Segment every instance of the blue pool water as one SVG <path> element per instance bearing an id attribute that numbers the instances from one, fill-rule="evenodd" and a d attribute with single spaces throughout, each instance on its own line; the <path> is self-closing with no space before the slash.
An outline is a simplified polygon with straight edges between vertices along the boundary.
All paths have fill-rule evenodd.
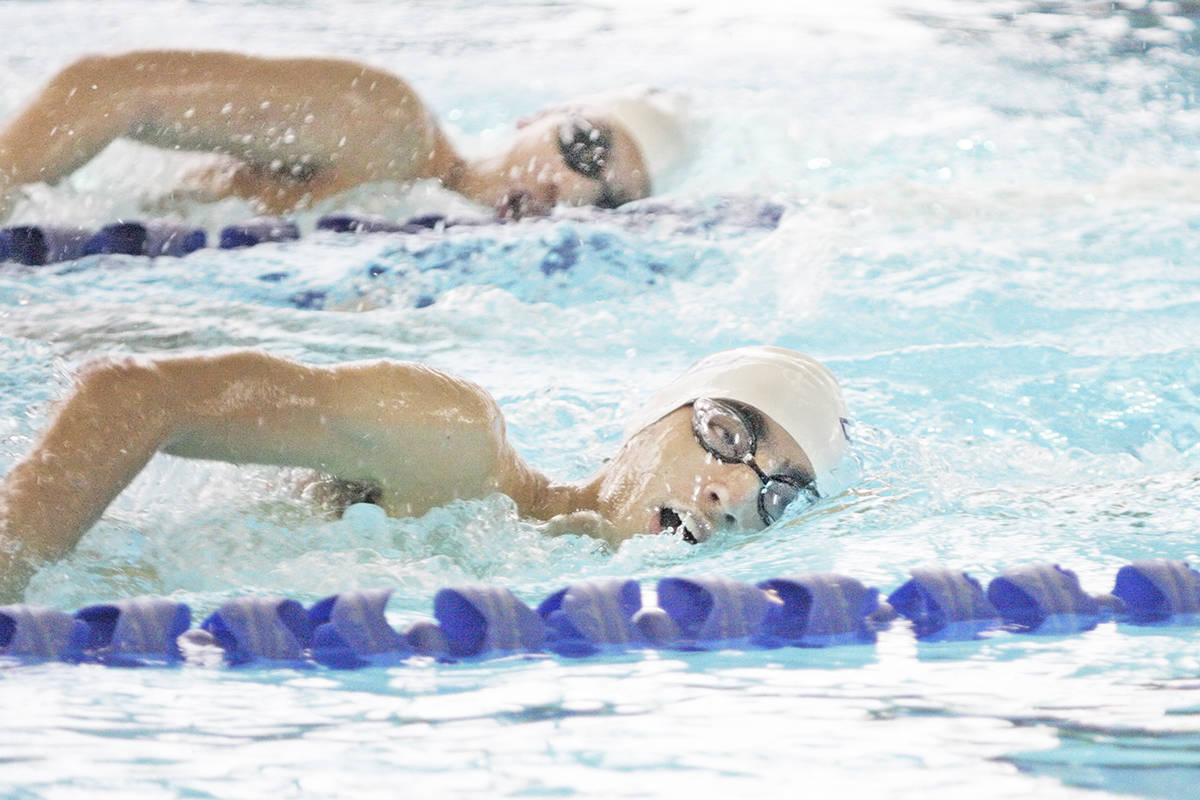
<path id="1" fill-rule="evenodd" d="M 1174 2 L 1093 4 L 1068 13 L 1055 3 L 851 0 L 834 10 L 786 11 L 770 3 L 473 3 L 10 0 L 0 4 L 0 115 L 6 116 L 54 69 L 82 52 L 149 46 L 244 47 L 267 53 L 338 53 L 401 72 L 466 141 L 501 140 L 514 117 L 578 93 L 643 82 L 685 91 L 691 99 L 693 158 L 649 211 L 572 212 L 516 225 L 451 228 L 442 235 L 349 237 L 311 231 L 317 211 L 298 217 L 307 234 L 298 242 L 154 261 L 106 255 L 48 269 L 0 270 L 0 469 L 23 453 L 78 364 L 95 355 L 250 346 L 317 362 L 380 357 L 415 358 L 472 378 L 494 392 L 527 459 L 564 480 L 585 477 L 619 442 L 623 418 L 655 387 L 710 350 L 759 341 L 807 350 L 827 362 L 846 386 L 858 473 L 836 496 L 757 535 L 718 537 L 696 548 L 666 537 L 639 537 L 612 553 L 584 538 L 543 539 L 502 497 L 456 504 L 418 519 L 322 519 L 275 472 L 156 459 L 66 560 L 39 572 L 26 599 L 64 609 L 140 593 L 173 596 L 203 614 L 235 594 L 284 593 L 307 602 L 350 587 L 396 586 L 389 612 L 397 625 L 427 614 L 437 587 L 476 579 L 506 585 L 531 604 L 575 577 L 717 573 L 748 581 L 813 570 L 842 572 L 889 591 L 917 564 L 958 566 L 984 579 L 1032 559 L 1061 562 L 1099 593 L 1129 559 L 1165 557 L 1200 563 L 1200 188 L 1199 19 Z M 531 657 L 347 671 L 281 669 L 120 669 L 56 664 L 0 666 L 0 793 L 7 797 L 696 796 L 845 792 L 890 797 L 1194 797 L 1200 773 L 1200 628 L 1105 625 L 1075 637 L 1008 636 L 967 643 L 917 644 L 903 624 L 884 632 L 876 646 L 739 652 L 639 652 L 589 660 Z M 170 206 L 160 187 L 187 162 L 119 144 L 62 187 L 34 187 L 15 218 L 94 224 Z M 466 210 L 432 188 L 377 187 L 344 203 L 393 216 Z M 250 214 L 230 203 L 171 209 L 210 229 Z M 783 208 L 778 227 L 760 225 L 763 208 Z"/>

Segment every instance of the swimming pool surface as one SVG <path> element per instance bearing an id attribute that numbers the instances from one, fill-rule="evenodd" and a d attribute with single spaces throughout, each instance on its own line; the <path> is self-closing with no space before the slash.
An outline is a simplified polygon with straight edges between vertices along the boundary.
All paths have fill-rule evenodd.
<path id="1" fill-rule="evenodd" d="M 24 452 L 77 365 L 95 355 L 252 346 L 314 362 L 383 357 L 418 359 L 474 379 L 496 394 L 521 452 L 558 478 L 584 478 L 618 443 L 624 417 L 660 384 L 712 349 L 764 341 L 807 351 L 827 362 L 846 387 L 858 471 L 837 494 L 755 536 L 719 536 L 696 547 L 668 537 L 637 537 L 613 553 L 582 537 L 544 538 L 501 497 L 455 504 L 418 519 L 316 517 L 275 472 L 156 459 L 67 559 L 37 574 L 26 600 L 65 609 L 141 593 L 173 597 L 202 615 L 233 595 L 282 593 L 308 602 L 348 587 L 394 586 L 394 623 L 426 616 L 437 588 L 474 579 L 506 585 L 531 604 L 576 577 L 718 574 L 749 581 L 811 570 L 842 572 L 889 592 L 921 563 L 960 567 L 983 579 L 1032 560 L 1062 563 L 1096 593 L 1132 558 L 1200 559 L 1200 18 L 1177 2 L 1090 4 L 851 0 L 819 13 L 765 3 L 303 2 L 9 0 L 0 4 L 0 115 L 6 117 L 55 69 L 80 53 L 141 47 L 239 47 L 270 54 L 329 53 L 360 58 L 403 74 L 465 141 L 501 140 L 513 118 L 572 95 L 645 82 L 690 95 L 692 160 L 656 200 L 610 212 L 566 211 L 544 221 L 451 228 L 440 234 L 353 236 L 311 232 L 318 210 L 300 215 L 301 241 L 155 260 L 107 255 L 40 269 L 0 267 L 0 469 Z M 335 671 L 0 664 L 0 796 L 15 798 L 221 798 L 382 796 L 755 797 L 794 792 L 892 798 L 1196 797 L 1200 783 L 1200 627 L 1104 625 L 1076 637 L 1006 635 L 968 643 L 917 643 L 902 623 L 882 633 L 876 646 L 711 652 L 640 651 L 582 660 L 543 656 Z M 123 216 L 171 212 L 210 228 L 251 215 L 239 205 L 178 206 L 160 188 L 185 162 L 120 143 L 62 187 L 34 187 L 13 219 L 98 225 Z M 400 217 L 424 211 L 465 214 L 463 203 L 424 186 L 365 190 L 340 205 Z"/>

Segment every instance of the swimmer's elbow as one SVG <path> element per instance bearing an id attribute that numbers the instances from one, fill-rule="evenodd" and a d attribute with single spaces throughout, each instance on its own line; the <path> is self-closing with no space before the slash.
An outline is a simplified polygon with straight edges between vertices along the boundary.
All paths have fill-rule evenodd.
<path id="1" fill-rule="evenodd" d="M 100 54 L 87 54 L 69 63 L 53 77 L 48 86 L 51 91 L 57 87 L 62 87 L 68 91 L 77 90 L 81 85 L 86 86 L 86 81 L 91 81 L 97 76 L 103 73 L 117 56 Z"/>
<path id="2" fill-rule="evenodd" d="M 125 357 L 121 358 L 100 358 L 88 361 L 78 370 L 74 391 L 61 407 L 61 422 L 83 439 L 83 429 L 128 430 L 134 439 L 127 444 L 154 448 L 170 436 L 176 424 L 180 405 L 176 398 L 186 394 L 181 388 L 172 386 L 156 363 L 146 358 Z"/>
<path id="3" fill-rule="evenodd" d="M 91 53 L 80 56 L 66 66 L 62 71 L 64 73 L 75 71 L 89 71 L 112 61 L 114 56 L 97 53 Z"/>
<path id="4" fill-rule="evenodd" d="M 141 372 L 147 372 L 154 369 L 153 363 L 146 359 L 132 356 L 97 356 L 86 361 L 78 368 L 77 377 L 81 382 L 115 380 L 122 380 L 121 376 L 134 375 Z"/>
<path id="5" fill-rule="evenodd" d="M 152 408 L 161 402 L 165 383 L 161 371 L 153 361 L 136 357 L 100 357 L 85 362 L 78 371 L 76 379 L 76 394 L 90 396 L 99 401 L 112 401 L 131 400 Z"/>

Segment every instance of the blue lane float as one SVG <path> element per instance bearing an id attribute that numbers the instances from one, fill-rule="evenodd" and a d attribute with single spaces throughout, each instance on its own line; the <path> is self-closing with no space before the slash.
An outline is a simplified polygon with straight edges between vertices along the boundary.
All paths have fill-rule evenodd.
<path id="1" fill-rule="evenodd" d="M 154 258 L 164 256 L 181 257 L 210 246 L 204 229 L 164 220 L 134 221 L 109 223 L 96 231 L 82 228 L 35 224 L 17 225 L 0 229 L 0 263 L 8 262 L 29 266 L 46 266 L 101 254 L 121 254 Z M 340 214 L 321 217 L 316 224 L 316 230 L 355 234 L 388 233 L 417 234 L 458 225 L 479 224 L 468 220 L 454 221 L 439 215 L 424 215 L 398 222 L 371 215 Z M 226 250 L 246 248 L 267 243 L 296 241 L 302 237 L 297 222 L 282 217 L 260 216 L 221 227 L 214 246 Z"/>
<path id="2" fill-rule="evenodd" d="M 134 598 L 89 606 L 73 614 L 31 605 L 0 606 L 0 656 L 20 661 L 55 660 L 121 665 L 222 662 L 233 666 L 252 663 L 319 664 L 340 669 L 399 662 L 417 656 L 450 661 L 539 652 L 579 657 L 625 649 L 699 650 L 860 645 L 875 642 L 877 631 L 892 625 L 905 626 L 920 640 L 959 640 L 1017 634 L 1057 635 L 1086 632 L 1105 620 L 1134 624 L 1200 624 L 1200 574 L 1183 562 L 1160 559 L 1134 562 L 1119 569 L 1111 594 L 1094 596 L 1084 592 L 1075 573 L 1054 564 L 1027 564 L 999 574 L 985 586 L 961 570 L 922 566 L 884 600 L 877 590 L 843 574 L 811 573 L 774 578 L 751 584 L 719 576 L 666 577 L 656 583 L 653 603 L 646 604 L 641 584 L 631 579 L 604 578 L 572 582 L 531 608 L 504 587 L 482 584 L 446 587 L 435 594 L 432 617 L 396 631 L 385 616 L 392 589 L 354 590 L 322 599 L 308 608 L 285 597 L 242 597 L 228 600 L 193 629 L 188 606 L 162 598 Z M 201 651 L 216 658 L 196 658 Z"/>
<path id="3" fill-rule="evenodd" d="M 207 246 L 207 235 L 203 229 L 161 221 L 150 221 L 144 222 L 132 221 L 114 223 L 103 227 L 85 242 L 82 255 L 111 254 L 120 254 L 155 258 L 163 256 L 181 257 Z"/>
<path id="4" fill-rule="evenodd" d="M 168 220 L 116 221 L 97 230 L 42 224 L 26 224 L 0 228 L 0 263 L 8 262 L 29 266 L 46 266 L 100 254 L 120 254 L 151 257 L 170 256 L 181 257 L 210 246 L 205 230 Z M 753 229 L 770 230 L 778 226 L 785 210 L 780 204 L 748 198 L 722 198 L 706 206 L 680 209 L 660 204 L 648 204 L 626 210 L 601 212 L 606 219 L 635 229 L 665 219 L 674 219 L 683 232 L 699 232 L 722 226 L 745 230 Z M 345 213 L 320 216 L 315 226 L 318 231 L 355 234 L 415 234 L 443 231 L 447 228 L 505 223 L 496 220 L 463 218 L 454 220 L 439 214 L 426 214 L 399 221 L 375 215 Z M 284 217 L 261 216 L 221 227 L 214 245 L 221 249 L 239 249 L 267 243 L 296 241 L 302 237 L 298 224 Z"/>
<path id="5" fill-rule="evenodd" d="M 1084 592 L 1074 572 L 1055 565 L 1033 564 L 1011 570 L 992 580 L 987 589 L 987 597 L 1005 622 L 1015 630 L 1046 633 L 1069 633 L 1085 631 L 1095 627 L 1100 621 L 1102 608 L 1097 600 Z"/>
<path id="6" fill-rule="evenodd" d="M 980 582 L 964 572 L 934 567 L 923 567 L 910 570 L 911 579 L 889 595 L 887 601 L 900 615 L 911 621 L 916 636 L 921 639 L 957 639 L 970 638 L 1000 623 L 1000 615 L 986 595 Z"/>
<path id="7" fill-rule="evenodd" d="M 91 638 L 91 632 L 86 622 L 70 614 L 51 608 L 23 605 L 0 606 L 0 653 L 21 658 L 75 660 L 82 658 L 83 652 Z"/>
<path id="8" fill-rule="evenodd" d="M 90 606 L 76 612 L 75 618 L 87 625 L 88 635 L 83 650 L 93 660 L 116 665 L 135 665 L 147 660 L 178 661 L 182 658 L 177 639 L 191 627 L 191 612 L 187 605 L 162 598 L 143 597 Z"/>
<path id="9" fill-rule="evenodd" d="M 626 646 L 641 641 L 641 632 L 636 621 L 642 610 L 641 586 L 635 581 L 626 579 L 595 579 L 573 584 L 550 595 L 538 605 L 536 612 L 546 627 L 546 641 L 548 649 L 566 655 L 590 655 L 604 648 Z"/>
<path id="10" fill-rule="evenodd" d="M 86 255 L 86 246 L 94 233 L 84 229 L 36 225 L 20 225 L 0 229 L 0 262 L 7 261 L 29 266 L 39 266 L 78 259 Z"/>
<path id="11" fill-rule="evenodd" d="M 120 254 L 151 257 L 170 256 L 180 257 L 205 247 L 207 243 L 207 235 L 202 229 L 160 221 L 110 223 L 97 231 L 74 228 L 33 225 L 23 225 L 0 229 L 0 262 L 9 261 L 28 266 L 40 266 L 79 259 L 85 256 L 101 254 Z"/>
<path id="12" fill-rule="evenodd" d="M 371 655 L 409 649 L 402 636 L 387 624 L 383 611 L 393 590 L 387 589 L 374 589 L 333 596 L 317 603 L 308 611 L 307 620 L 312 632 L 312 648 L 325 654 L 327 658 L 336 658 L 342 655 Z"/>
<path id="13" fill-rule="evenodd" d="M 506 588 L 479 584 L 440 589 L 434 596 L 434 615 L 446 638 L 448 654 L 455 657 L 474 657 L 489 652 L 500 653 L 539 650 L 545 638 L 545 628 L 541 618 Z"/>
<path id="14" fill-rule="evenodd" d="M 762 582 L 757 586 L 780 601 L 769 608 L 761 630 L 767 641 L 781 645 L 820 647 L 841 644 L 870 643 L 875 641 L 875 631 L 870 620 L 880 609 L 878 589 L 865 587 L 861 582 L 846 576 L 816 573 L 808 573 L 794 577 L 776 578 Z"/>
<path id="15" fill-rule="evenodd" d="M 221 230 L 219 237 L 219 248 L 224 249 L 238 249 L 270 242 L 294 241 L 300 239 L 300 232 L 296 223 L 286 219 L 275 217 L 258 217 L 239 223 L 226 226 Z"/>
<path id="16" fill-rule="evenodd" d="M 1141 623 L 1152 623 L 1165 621 L 1175 617 L 1195 617 L 1200 614 L 1200 574 L 1183 562 L 1162 560 L 1144 560 L 1122 567 L 1118 572 L 1112 594 L 1120 600 L 1131 620 Z"/>
<path id="17" fill-rule="evenodd" d="M 316 228 L 337 233 L 402 233 L 413 234 L 425 231 L 442 229 L 457 224 L 440 214 L 421 215 L 402 222 L 393 221 L 383 216 L 354 214 L 337 214 L 324 216 L 317 221 Z"/>

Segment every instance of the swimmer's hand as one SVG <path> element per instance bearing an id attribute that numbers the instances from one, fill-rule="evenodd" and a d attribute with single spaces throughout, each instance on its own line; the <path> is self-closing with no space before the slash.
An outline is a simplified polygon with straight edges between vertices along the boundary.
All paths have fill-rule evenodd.
<path id="1" fill-rule="evenodd" d="M 556 536 L 567 534 L 586 535 L 603 540 L 615 547 L 620 543 L 621 538 L 613 525 L 596 512 L 582 510 L 555 516 L 538 526 L 540 532 L 548 536 Z"/>

